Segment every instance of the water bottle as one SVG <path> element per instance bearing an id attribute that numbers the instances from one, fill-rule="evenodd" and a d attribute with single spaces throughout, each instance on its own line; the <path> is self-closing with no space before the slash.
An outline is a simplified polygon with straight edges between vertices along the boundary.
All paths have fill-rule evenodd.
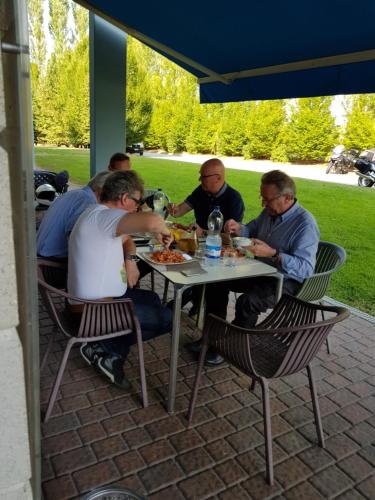
<path id="1" fill-rule="evenodd" d="M 206 265 L 212 267 L 218 265 L 220 261 L 221 251 L 221 246 L 222 242 L 220 234 L 223 224 L 223 216 L 220 211 L 220 207 L 216 206 L 209 216 L 207 224 L 208 228 L 208 235 L 206 240 L 205 255 L 205 261 Z"/>
<path id="2" fill-rule="evenodd" d="M 164 215 L 165 197 L 165 196 L 161 188 L 159 188 L 155 193 L 153 197 L 153 201 L 154 211 L 161 215 L 162 216 Z"/>

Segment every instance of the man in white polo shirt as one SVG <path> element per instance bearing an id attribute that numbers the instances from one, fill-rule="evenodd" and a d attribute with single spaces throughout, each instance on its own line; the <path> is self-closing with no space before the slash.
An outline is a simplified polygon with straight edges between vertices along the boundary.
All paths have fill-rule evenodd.
<path id="1" fill-rule="evenodd" d="M 172 237 L 162 217 L 155 213 L 137 213 L 137 208 L 142 203 L 143 183 L 135 171 L 118 171 L 109 175 L 102 189 L 100 203 L 86 209 L 75 224 L 69 240 L 68 290 L 70 294 L 87 299 L 115 298 L 126 297 L 133 300 L 141 327 L 143 339 L 147 340 L 161 334 L 171 331 L 171 311 L 161 305 L 158 295 L 148 290 L 128 288 L 124 256 L 132 265 L 136 266 L 136 251 L 134 243 L 127 235 L 138 232 L 153 232 L 166 246 L 170 244 Z M 121 387 L 128 388 L 129 384 L 123 373 L 123 365 L 131 344 L 135 343 L 135 337 L 130 335 L 98 343 L 89 343 L 81 347 L 81 354 L 87 362 L 96 367 L 109 377 L 112 382 Z M 79 312 L 79 307 L 75 304 L 71 304 L 72 312 Z"/>

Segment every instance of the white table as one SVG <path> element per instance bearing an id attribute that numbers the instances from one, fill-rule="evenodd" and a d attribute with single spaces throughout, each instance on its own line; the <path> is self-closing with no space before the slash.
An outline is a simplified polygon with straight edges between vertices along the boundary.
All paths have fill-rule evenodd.
<path id="1" fill-rule="evenodd" d="M 222 261 L 215 267 L 203 267 L 208 272 L 203 274 L 187 277 L 178 270 L 178 266 L 174 266 L 172 271 L 168 266 L 153 263 L 144 257 L 144 253 L 147 253 L 150 249 L 141 247 L 136 250 L 139 257 L 146 262 L 156 271 L 173 284 L 174 288 L 174 298 L 173 321 L 171 344 L 169 381 L 168 402 L 168 413 L 174 413 L 175 407 L 176 385 L 178 357 L 180 330 L 181 302 L 183 291 L 188 288 L 194 285 L 204 285 L 217 282 L 262 276 L 271 276 L 277 279 L 277 287 L 276 292 L 277 300 L 279 300 L 282 294 L 283 276 L 277 269 L 269 265 L 254 259 L 248 258 L 242 262 L 233 267 L 225 266 Z"/>

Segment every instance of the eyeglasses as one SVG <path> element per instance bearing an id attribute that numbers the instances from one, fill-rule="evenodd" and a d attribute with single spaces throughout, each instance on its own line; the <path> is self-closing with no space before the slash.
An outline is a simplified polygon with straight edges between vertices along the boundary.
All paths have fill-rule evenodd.
<path id="1" fill-rule="evenodd" d="M 283 196 L 283 194 L 280 194 L 272 198 L 266 198 L 261 195 L 259 195 L 259 199 L 261 200 L 262 204 L 268 204 Z"/>
<path id="2" fill-rule="evenodd" d="M 198 179 L 200 180 L 200 181 L 213 176 L 217 176 L 221 174 L 210 174 L 208 175 L 200 175 Z"/>
<path id="3" fill-rule="evenodd" d="M 129 195 L 128 198 L 134 201 L 138 207 L 144 204 L 144 202 L 143 198 L 138 199 L 133 197 Z"/>

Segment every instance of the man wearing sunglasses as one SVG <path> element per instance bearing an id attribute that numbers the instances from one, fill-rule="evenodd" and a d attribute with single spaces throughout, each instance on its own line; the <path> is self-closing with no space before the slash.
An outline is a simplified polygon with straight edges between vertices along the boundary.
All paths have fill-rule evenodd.
<path id="1" fill-rule="evenodd" d="M 234 189 L 225 182 L 225 167 L 221 160 L 214 158 L 203 163 L 200 168 L 199 178 L 200 184 L 183 202 L 177 205 L 171 203 L 168 208 L 170 214 L 174 217 L 181 217 L 193 209 L 199 235 L 200 230 L 207 230 L 207 222 L 209 214 L 212 212 L 215 206 L 220 206 L 220 210 L 224 218 L 224 222 L 231 219 L 241 223 L 244 212 L 244 204 L 240 193 Z"/>
<path id="2" fill-rule="evenodd" d="M 76 223 L 69 240 L 68 292 L 74 296 L 85 299 L 95 299 L 127 297 L 133 300 L 141 327 L 143 339 L 146 340 L 171 331 L 172 315 L 170 310 L 162 306 L 158 295 L 152 291 L 130 288 L 128 278 L 129 266 L 136 266 L 136 249 L 133 241 L 128 235 L 138 232 L 152 232 L 167 248 L 172 240 L 171 235 L 162 218 L 158 214 L 150 212 L 144 213 L 137 212 L 138 207 L 142 202 L 143 182 L 135 171 L 118 171 L 109 175 L 103 186 L 99 203 L 86 209 Z M 127 389 L 130 385 L 123 372 L 123 364 L 131 346 L 136 340 L 133 335 L 96 343 L 89 343 L 81 347 L 81 354 L 88 363 L 94 366 L 118 386 Z M 71 313 L 80 313 L 80 305 L 70 304 Z"/>
<path id="3" fill-rule="evenodd" d="M 244 214 L 244 204 L 240 193 L 230 186 L 225 181 L 225 167 L 221 160 L 214 158 L 208 160 L 201 165 L 199 175 L 200 185 L 181 203 L 177 205 L 171 203 L 168 208 L 170 214 L 174 217 L 181 217 L 193 209 L 197 228 L 197 235 L 201 236 L 203 232 L 208 230 L 207 224 L 208 218 L 215 206 L 219 206 L 225 222 L 230 219 L 241 222 Z M 182 299 L 183 306 L 192 300 L 193 306 L 188 314 L 192 317 L 197 313 L 201 292 L 201 287 L 192 287 L 184 292 Z"/>

